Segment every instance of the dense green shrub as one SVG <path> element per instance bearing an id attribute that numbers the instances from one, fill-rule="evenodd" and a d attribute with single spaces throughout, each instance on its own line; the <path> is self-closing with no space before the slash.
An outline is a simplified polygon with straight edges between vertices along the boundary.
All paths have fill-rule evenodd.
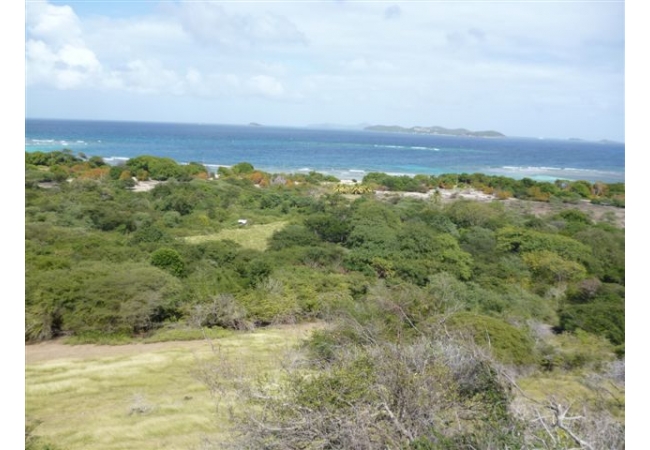
<path id="1" fill-rule="evenodd" d="M 293 323 L 297 321 L 300 313 L 297 299 L 293 293 L 286 291 L 283 284 L 277 280 L 273 279 L 269 279 L 262 283 L 259 283 L 256 288 L 247 292 L 237 297 L 237 302 L 244 307 L 248 314 L 248 319 L 253 322 L 259 325 L 266 325 L 274 323 Z"/>
<path id="2" fill-rule="evenodd" d="M 294 246 L 307 247 L 313 246 L 321 242 L 317 235 L 311 230 L 301 225 L 291 224 L 274 233 L 269 242 L 269 248 L 273 250 L 279 250 L 285 248 Z"/>
<path id="3" fill-rule="evenodd" d="M 504 362 L 520 365 L 532 364 L 536 362 L 536 357 L 534 351 L 534 342 L 528 333 L 513 326 L 502 320 L 493 317 L 464 313 L 452 315 L 446 322 L 450 329 L 463 333 L 468 333 L 476 343 L 491 350 L 496 358 Z"/>
<path id="4" fill-rule="evenodd" d="M 148 155 L 143 155 L 128 160 L 125 165 L 133 173 L 146 173 L 149 178 L 163 181 L 172 178 L 181 178 L 183 174 L 183 170 L 180 165 L 170 158 L 152 156 Z"/>
<path id="5" fill-rule="evenodd" d="M 497 249 L 502 251 L 519 253 L 523 253 L 535 251 L 547 251 L 554 252 L 566 259 L 573 261 L 588 261 L 592 259 L 592 253 L 590 248 L 574 239 L 562 235 L 543 232 L 527 229 L 523 229 L 511 227 L 505 227 L 498 230 L 497 235 Z"/>
<path id="6" fill-rule="evenodd" d="M 150 263 L 155 266 L 167 271 L 173 275 L 179 277 L 185 276 L 186 272 L 185 262 L 179 253 L 173 249 L 165 247 L 158 249 L 151 254 Z"/>
<path id="7" fill-rule="evenodd" d="M 41 340 L 65 334 L 96 332 L 109 334 L 136 333 L 149 330 L 176 314 L 176 299 L 181 287 L 177 280 L 159 269 L 139 263 L 129 263 L 113 264 L 96 262 L 77 266 L 71 269 L 58 269 L 30 274 L 26 281 L 25 335 L 27 340 Z"/>
<path id="8" fill-rule="evenodd" d="M 169 235 L 164 231 L 160 228 L 154 225 L 145 225 L 134 232 L 131 237 L 131 242 L 135 244 L 142 243 L 150 243 L 165 242 L 171 239 Z"/>
<path id="9" fill-rule="evenodd" d="M 351 231 L 352 227 L 348 221 L 343 220 L 339 217 L 324 213 L 312 215 L 305 219 L 305 226 L 317 234 L 322 240 L 334 243 L 345 243 Z"/>
<path id="10" fill-rule="evenodd" d="M 230 168 L 233 174 L 248 174 L 253 173 L 254 169 L 253 165 L 247 162 L 241 162 L 239 163 L 234 165 Z"/>
<path id="11" fill-rule="evenodd" d="M 31 322 L 42 324 L 38 337 L 65 333 L 70 311 L 82 304 L 84 283 L 78 267 L 92 268 L 100 280 L 106 279 L 102 266 L 133 263 L 178 276 L 185 304 L 174 312 L 186 318 L 191 311 L 188 305 L 208 303 L 218 296 L 231 294 L 238 305 L 251 304 L 253 312 L 245 311 L 261 323 L 295 319 L 327 317 L 356 308 L 366 316 L 381 315 L 393 318 L 372 321 L 376 327 L 410 333 L 390 312 L 397 304 L 413 324 L 427 323 L 427 318 L 453 308 L 520 322 L 532 318 L 559 325 L 569 330 L 585 327 L 593 333 L 604 333 L 609 326 L 613 341 L 622 342 L 624 293 L 619 291 L 625 280 L 625 231 L 610 224 L 596 223 L 581 210 L 567 209 L 546 217 L 533 217 L 501 205 L 460 200 L 448 203 L 394 196 L 384 201 L 367 195 L 353 201 L 334 192 L 334 187 L 307 185 L 330 179 L 316 174 L 293 178 L 288 174 L 281 185 L 264 185 L 265 175 L 245 163 L 220 171 L 228 180 L 204 180 L 202 164 L 180 165 L 164 158 L 142 156 L 121 167 L 106 168 L 104 178 L 91 171 L 105 167 L 99 158 L 78 157 L 68 152 L 26 155 L 26 180 L 30 180 L 25 193 L 25 267 L 31 302 L 26 309 Z M 557 198 L 579 197 L 585 183 L 543 183 L 474 174 L 404 177 L 372 174 L 367 181 L 393 189 L 428 189 L 439 185 L 508 190 L 523 196 L 548 194 L 558 209 L 562 207 Z M 210 240 L 242 216 L 260 224 L 282 221 L 290 224 L 270 237 L 267 251 L 246 250 L 231 241 Z M 167 180 L 148 192 L 133 192 L 118 183 L 136 174 Z M 592 197 L 624 196 L 624 186 L 597 184 L 589 186 Z M 74 182 L 48 185 L 48 189 L 38 187 L 39 181 L 72 177 Z M 105 321 L 95 318 L 89 323 L 125 323 L 123 319 L 107 312 Z M 202 243 L 190 244 L 182 238 L 210 234 Z M 588 306 L 599 303 L 597 318 L 589 317 Z M 152 328 L 167 319 L 151 314 Z M 74 275 L 67 281 L 49 281 L 55 275 L 65 280 L 68 272 Z M 384 282 L 386 291 L 378 296 L 376 284 Z M 57 291 L 66 302 L 50 301 Z M 611 327 L 599 316 L 610 315 Z M 272 283 L 280 283 L 282 297 Z M 247 234 L 248 226 L 237 230 Z M 88 171 L 98 177 L 83 176 Z M 597 281 L 600 287 L 590 288 Z"/>
<path id="12" fill-rule="evenodd" d="M 592 302 L 587 304 L 573 304 L 564 306 L 559 312 L 560 322 L 559 329 L 567 331 L 572 331 L 579 329 L 608 338 L 613 344 L 620 345 L 625 342 L 625 307 L 623 302 L 616 303 L 606 302 Z"/>
<path id="13" fill-rule="evenodd" d="M 500 203 L 484 203 L 460 199 L 449 204 L 445 208 L 445 214 L 460 228 L 481 227 L 491 229 L 496 229 L 505 223 L 505 211 Z"/>
<path id="14" fill-rule="evenodd" d="M 39 151 L 31 152 L 25 152 L 25 164 L 40 166 L 71 165 L 82 162 L 82 158 L 73 155 L 72 151 L 68 149 L 65 149 L 60 151 L 44 152 Z"/>

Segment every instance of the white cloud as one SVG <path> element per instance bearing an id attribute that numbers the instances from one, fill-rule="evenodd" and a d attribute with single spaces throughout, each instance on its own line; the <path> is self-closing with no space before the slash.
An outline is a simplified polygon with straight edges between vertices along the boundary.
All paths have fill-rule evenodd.
<path id="1" fill-rule="evenodd" d="M 183 86 L 182 81 L 178 75 L 173 71 L 165 68 L 157 60 L 135 60 L 129 62 L 124 70 L 114 72 L 114 77 L 121 79 L 121 85 L 127 89 L 134 92 L 146 94 L 165 93 L 169 92 L 179 94 L 183 93 Z"/>
<path id="2" fill-rule="evenodd" d="M 283 96 L 285 94 L 285 90 L 281 82 L 273 77 L 265 75 L 257 75 L 249 78 L 248 85 L 251 93 L 266 97 L 275 98 Z"/>
<path id="3" fill-rule="evenodd" d="M 346 61 L 341 62 L 341 67 L 347 70 L 364 72 L 371 71 L 390 71 L 395 70 L 395 66 L 389 62 L 382 60 L 370 60 L 364 57 L 360 58 L 356 58 L 352 60 Z"/>
<path id="4" fill-rule="evenodd" d="M 187 70 L 187 72 L 185 77 L 188 83 L 193 85 L 197 85 L 203 82 L 203 78 L 200 72 L 195 69 L 191 68 Z"/>
<path id="5" fill-rule="evenodd" d="M 84 47 L 76 47 L 66 43 L 59 52 L 59 57 L 61 62 L 69 66 L 84 69 L 90 71 L 94 71 L 100 69 L 100 64 L 92 51 Z"/>
<path id="6" fill-rule="evenodd" d="M 86 47 L 83 40 L 78 18 L 69 6 L 56 6 L 42 2 L 26 3 L 26 32 L 29 37 L 25 46 L 25 62 L 26 84 L 49 84 L 59 89 L 72 89 L 87 86 L 92 83 L 97 72 L 101 70 L 101 66 L 93 51 Z"/>
<path id="7" fill-rule="evenodd" d="M 83 86 L 93 79 L 94 74 L 100 67 L 93 53 L 86 49 L 67 45 L 58 51 L 54 50 L 42 41 L 29 40 L 25 45 L 26 85 L 39 84 L 49 84 L 59 89 L 71 89 Z"/>
<path id="8" fill-rule="evenodd" d="M 84 22 L 84 38 L 87 45 L 93 49 L 100 60 L 107 64 L 119 64 L 127 60 L 138 59 L 150 57 L 171 62 L 179 59 L 179 55 L 185 58 L 196 54 L 191 47 L 193 40 L 171 16 L 149 16 L 144 18 L 111 19 L 103 17 L 95 18 L 90 18 Z"/>
<path id="9" fill-rule="evenodd" d="M 31 1 L 26 4 L 25 75 L 27 89 L 92 89 L 96 92 L 128 92 L 140 111 L 157 96 L 187 96 L 182 105 L 191 105 L 195 98 L 219 99 L 261 110 L 272 100 L 276 114 L 289 124 L 302 124 L 310 114 L 331 115 L 317 120 L 355 123 L 379 119 L 406 125 L 415 120 L 435 125 L 439 118 L 454 118 L 459 121 L 442 125 L 482 128 L 469 120 L 480 111 L 491 111 L 489 118 L 506 124 L 525 121 L 533 103 L 545 103 L 545 108 L 561 108 L 559 98 L 574 99 L 571 111 L 621 111 L 624 104 L 624 38 L 623 5 L 540 2 L 477 3 L 455 2 L 238 2 L 172 2 L 137 4 L 138 15 L 113 17 L 103 2 L 65 5 Z M 527 120 L 541 127 L 540 118 L 531 116 Z"/>
<path id="10" fill-rule="evenodd" d="M 272 76 L 284 76 L 289 74 L 289 69 L 287 65 L 279 62 L 271 61 L 255 61 L 251 63 L 254 70 L 259 71 Z"/>
<path id="11" fill-rule="evenodd" d="M 42 39 L 55 46 L 60 46 L 68 43 L 80 41 L 81 36 L 80 21 L 70 6 L 60 6 L 52 5 L 43 0 L 41 1 L 30 1 L 25 4 L 25 12 L 26 28 L 27 34 L 36 39 Z"/>
<path id="12" fill-rule="evenodd" d="M 177 8 L 175 12 L 185 30 L 201 43 L 236 48 L 260 45 L 264 46 L 278 44 L 305 44 L 306 38 L 291 21 L 284 16 L 270 12 L 237 14 L 228 12 L 221 5 L 207 2 L 183 2 Z"/>

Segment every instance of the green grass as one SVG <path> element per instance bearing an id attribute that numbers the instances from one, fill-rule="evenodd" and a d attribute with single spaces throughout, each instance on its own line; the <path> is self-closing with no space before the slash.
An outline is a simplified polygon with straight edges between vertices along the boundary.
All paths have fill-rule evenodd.
<path id="1" fill-rule="evenodd" d="M 135 337 L 124 334 L 118 334 L 108 335 L 97 332 L 83 333 L 63 338 L 62 342 L 67 345 L 81 345 L 85 344 L 106 345 L 112 346 L 142 343 L 151 343 L 162 342 L 202 340 L 206 338 L 213 339 L 222 338 L 231 335 L 232 331 L 216 327 L 218 328 L 193 329 L 187 328 L 164 328 L 155 331 L 152 335 L 145 337 Z"/>
<path id="2" fill-rule="evenodd" d="M 519 380 L 518 385 L 530 398 L 543 403 L 550 398 L 572 405 L 589 405 L 605 409 L 621 420 L 625 419 L 625 384 L 608 379 L 606 375 L 609 363 L 615 360 L 614 346 L 603 338 L 579 331 L 578 332 L 555 335 L 547 339 L 546 357 L 552 359 L 556 366 L 553 370 L 534 373 Z"/>
<path id="3" fill-rule="evenodd" d="M 185 237 L 186 241 L 190 243 L 199 243 L 214 240 L 231 240 L 246 248 L 262 251 L 266 250 L 269 238 L 277 231 L 281 230 L 288 222 L 280 221 L 267 224 L 249 225 L 231 229 L 225 229 L 216 234 Z"/>
<path id="4" fill-rule="evenodd" d="M 234 406 L 234 396 L 221 385 L 211 393 L 201 375 L 218 376 L 224 370 L 235 370 L 244 377 L 280 370 L 281 355 L 293 349 L 300 339 L 307 336 L 313 326 L 297 326 L 262 329 L 246 333 L 235 333 L 209 341 L 153 343 L 149 350 L 145 344 L 135 344 L 137 351 L 126 354 L 130 349 L 126 346 L 93 348 L 93 357 L 51 359 L 41 362 L 25 363 L 25 414 L 27 422 L 40 421 L 33 433 L 60 449 L 124 450 L 129 449 L 199 449 L 205 438 L 218 442 L 227 439 L 229 431 L 228 406 Z"/>
<path id="5" fill-rule="evenodd" d="M 137 340 L 131 336 L 124 334 L 103 334 L 100 332 L 91 332 L 87 333 L 81 333 L 77 335 L 68 336 L 63 339 L 63 342 L 68 345 L 94 344 L 99 345 L 124 345 L 133 343 Z"/>
<path id="6" fill-rule="evenodd" d="M 574 405 L 579 412 L 580 405 L 590 405 L 594 407 L 605 409 L 621 421 L 625 421 L 625 386 L 618 386 L 606 380 L 601 380 L 587 384 L 583 375 L 575 373 L 568 373 L 562 374 L 554 373 L 550 375 L 539 374 L 521 379 L 518 384 L 528 397 L 544 404 L 551 398 L 564 404 Z"/>
<path id="7" fill-rule="evenodd" d="M 228 330 L 216 327 L 217 328 L 206 328 L 201 330 L 197 329 L 163 329 L 156 332 L 153 335 L 143 339 L 143 342 L 148 343 L 162 342 L 183 341 L 202 340 L 206 338 L 211 339 L 218 339 L 231 336 L 235 333 L 231 330 Z"/>

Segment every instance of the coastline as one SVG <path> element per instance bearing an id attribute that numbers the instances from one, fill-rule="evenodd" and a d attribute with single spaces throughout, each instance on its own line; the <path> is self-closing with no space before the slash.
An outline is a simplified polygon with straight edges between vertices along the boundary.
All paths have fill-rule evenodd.
<path id="1" fill-rule="evenodd" d="M 178 162 L 196 162 L 204 165 L 214 172 L 220 167 L 245 162 L 252 164 L 256 169 L 275 174 L 307 174 L 312 171 L 346 180 L 353 179 L 361 180 L 368 173 L 382 173 L 393 176 L 402 176 L 480 173 L 517 179 L 530 178 L 536 181 L 552 181 L 557 179 L 612 183 L 625 181 L 625 144 L 553 140 L 512 137 L 496 139 L 480 139 L 468 137 L 398 133 L 378 133 L 359 130 L 317 130 L 313 129 L 212 125 L 95 122 L 39 121 L 26 120 L 25 151 L 59 151 L 66 148 L 75 153 L 101 157 L 107 162 L 115 164 L 136 156 L 147 155 L 170 158 Z"/>

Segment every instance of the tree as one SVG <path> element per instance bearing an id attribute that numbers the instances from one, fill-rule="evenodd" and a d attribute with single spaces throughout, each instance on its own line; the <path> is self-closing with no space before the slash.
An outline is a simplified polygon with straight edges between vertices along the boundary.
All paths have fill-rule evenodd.
<path id="1" fill-rule="evenodd" d="M 125 164 L 131 171 L 132 173 L 136 173 L 140 180 L 141 174 L 147 173 L 149 177 L 155 180 L 159 180 L 163 181 L 172 178 L 180 178 L 183 174 L 183 170 L 180 165 L 170 158 L 158 157 L 147 155 L 143 155 L 128 160 Z"/>
<path id="2" fill-rule="evenodd" d="M 247 162 L 240 162 L 240 163 L 233 165 L 231 168 L 232 173 L 237 175 L 246 174 L 250 174 L 255 170 L 253 165 Z"/>
<path id="3" fill-rule="evenodd" d="M 296 246 L 305 247 L 317 245 L 321 242 L 320 241 L 315 233 L 304 226 L 300 225 L 291 224 L 274 233 L 269 242 L 269 248 L 273 250 L 279 250 L 284 248 Z"/>
<path id="4" fill-rule="evenodd" d="M 150 258 L 150 263 L 155 266 L 165 270 L 175 276 L 180 277 L 184 276 L 186 274 L 185 269 L 185 262 L 179 253 L 174 249 L 163 247 L 153 252 Z"/>
<path id="5" fill-rule="evenodd" d="M 555 283 L 577 281 L 583 279 L 587 273 L 585 267 L 580 263 L 566 260 L 556 253 L 544 250 L 525 253 L 522 258 L 533 274 L 537 277 L 547 282 Z"/>
<path id="6" fill-rule="evenodd" d="M 144 263 L 113 263 L 93 261 L 67 269 L 48 270 L 29 274 L 26 278 L 26 289 L 25 334 L 26 340 L 37 340 L 48 339 L 64 334 L 131 334 L 150 330 L 158 326 L 167 318 L 175 314 L 175 301 L 181 287 L 178 280 L 163 271 Z"/>
<path id="7" fill-rule="evenodd" d="M 315 214 L 305 219 L 305 226 L 317 234 L 322 240 L 335 243 L 344 243 L 347 239 L 351 230 L 351 225 L 346 221 L 326 213 L 322 213 L 320 214 Z"/>

